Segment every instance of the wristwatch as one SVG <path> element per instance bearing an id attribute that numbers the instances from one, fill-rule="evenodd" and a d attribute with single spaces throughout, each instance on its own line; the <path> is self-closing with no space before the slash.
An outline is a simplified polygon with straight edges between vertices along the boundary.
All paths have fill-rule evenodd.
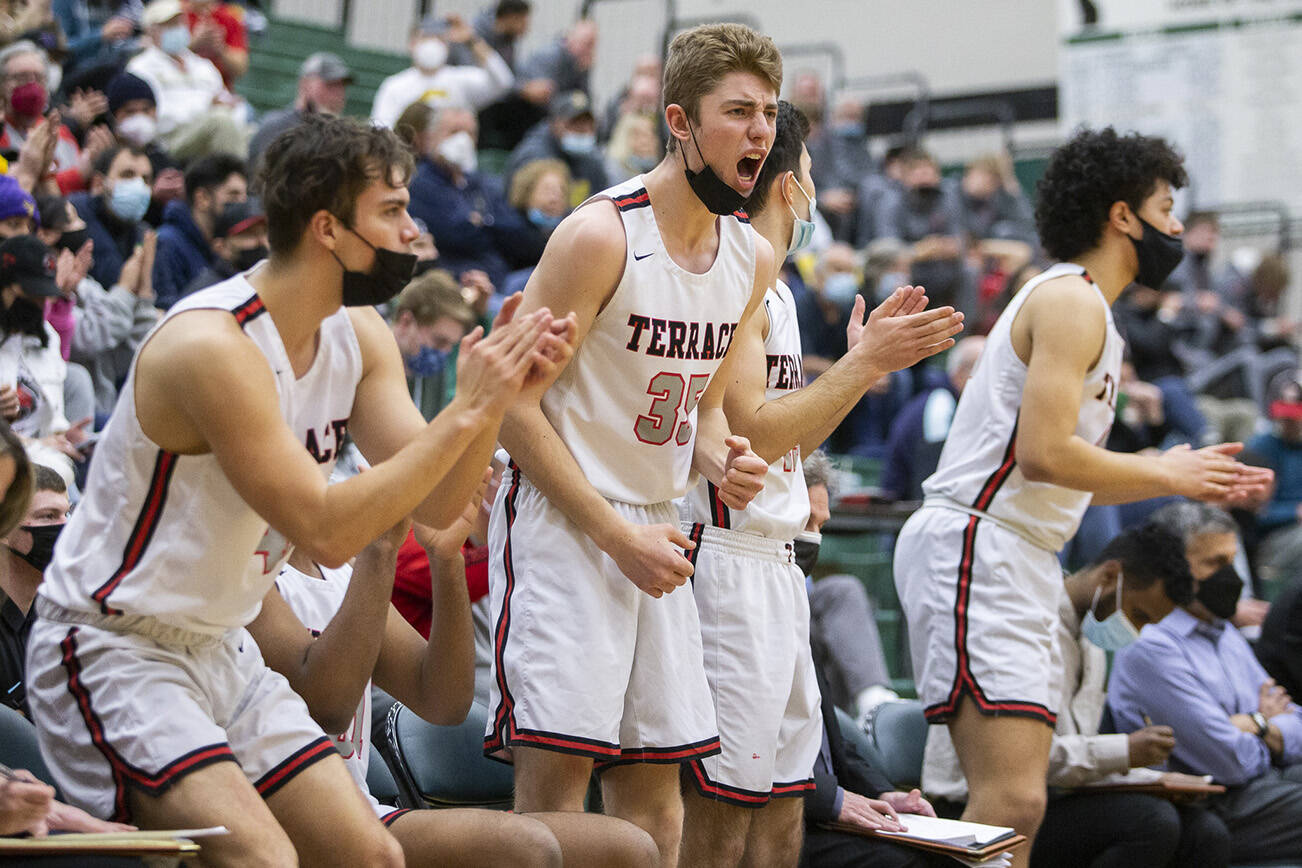
<path id="1" fill-rule="evenodd" d="M 1265 737 L 1269 730 L 1269 724 L 1265 715 L 1258 711 L 1253 711 L 1250 716 L 1254 723 L 1258 727 L 1257 736 L 1261 738 Z"/>

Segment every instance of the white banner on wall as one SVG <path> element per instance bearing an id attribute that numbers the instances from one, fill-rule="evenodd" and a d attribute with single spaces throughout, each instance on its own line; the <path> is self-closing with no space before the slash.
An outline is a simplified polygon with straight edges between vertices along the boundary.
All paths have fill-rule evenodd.
<path id="1" fill-rule="evenodd" d="M 1302 15 L 1249 17 L 1243 12 L 1287 5 L 1278 0 L 1138 0 L 1116 3 L 1092 0 L 1101 7 L 1100 18 L 1114 7 L 1153 7 L 1159 10 L 1195 6 L 1206 12 L 1213 7 L 1239 10 L 1233 20 L 1173 27 L 1169 20 L 1143 32 L 1118 33 L 1100 19 L 1101 33 L 1066 35 L 1060 58 L 1060 115 L 1065 135 L 1078 125 L 1109 126 L 1168 137 L 1184 152 L 1192 180 L 1188 203 L 1193 207 L 1252 201 L 1283 201 L 1296 216 L 1302 216 Z"/>

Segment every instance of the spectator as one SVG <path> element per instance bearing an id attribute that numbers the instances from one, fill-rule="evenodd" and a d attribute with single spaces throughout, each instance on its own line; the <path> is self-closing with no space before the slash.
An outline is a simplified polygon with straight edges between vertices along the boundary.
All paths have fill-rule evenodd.
<path id="1" fill-rule="evenodd" d="M 92 10 L 87 0 L 53 0 L 51 10 L 66 38 L 68 56 L 64 63 L 65 78 L 71 77 L 83 69 L 108 68 L 119 68 L 125 64 L 128 51 L 132 47 L 135 25 L 127 4 L 105 4 L 109 8 L 98 7 Z M 39 8 L 39 4 L 32 4 L 31 9 Z"/>
<path id="2" fill-rule="evenodd" d="M 141 17 L 148 42 L 144 50 L 127 64 L 127 71 L 149 83 L 157 100 L 158 132 L 172 155 L 185 161 L 213 153 L 228 153 L 243 159 L 247 153 L 247 137 L 243 128 L 244 108 L 224 85 L 219 70 L 208 60 L 190 50 L 190 35 L 180 0 L 150 0 Z"/>
<path id="3" fill-rule="evenodd" d="M 249 144 L 249 165 L 255 166 L 259 155 L 276 136 L 297 124 L 305 113 L 318 113 L 340 115 L 344 113 L 347 96 L 347 88 L 354 80 L 351 70 L 341 58 L 331 52 L 318 52 L 309 56 L 300 67 L 296 96 L 293 104 L 265 116 Z"/>
<path id="4" fill-rule="evenodd" d="M 663 157 L 654 116 L 648 113 L 628 113 L 622 115 L 615 123 L 606 152 L 605 170 L 610 183 L 618 183 L 653 169 Z"/>
<path id="5" fill-rule="evenodd" d="M 1275 487 L 1270 499 L 1257 521 L 1257 529 L 1262 538 L 1257 551 L 1257 565 L 1262 576 L 1273 581 L 1291 581 L 1302 574 L 1302 449 L 1302 377 L 1296 369 L 1278 374 L 1272 381 L 1269 391 L 1268 415 L 1272 422 L 1272 430 L 1257 436 L 1249 444 L 1249 451 L 1275 472 Z"/>
<path id="6" fill-rule="evenodd" d="M 560 160 L 539 160 L 523 165 L 513 178 L 508 196 L 511 207 L 524 216 L 539 235 L 539 243 L 544 244 L 555 228 L 570 210 L 570 179 L 568 167 Z"/>
<path id="7" fill-rule="evenodd" d="M 906 158 L 913 150 L 900 144 L 887 149 L 879 172 L 865 174 L 857 191 L 857 213 L 855 221 L 855 247 L 864 248 L 871 242 L 888 234 L 886 228 L 878 222 L 885 215 L 893 213 L 903 195 L 903 172 Z"/>
<path id="8" fill-rule="evenodd" d="M 1 539 L 5 552 L 0 570 L 0 644 L 0 683 L 5 691 L 0 702 L 26 714 L 25 653 L 28 635 L 36 616 L 33 604 L 36 593 L 51 558 L 55 541 L 67 519 L 70 508 L 66 485 L 58 472 L 37 463 L 31 469 L 33 479 L 31 500 L 19 525 Z"/>
<path id="9" fill-rule="evenodd" d="M 184 195 L 184 175 L 158 138 L 157 119 L 157 102 L 150 84 L 138 77 L 124 71 L 111 79 L 106 89 L 108 107 L 117 137 L 121 143 L 144 150 L 148 156 L 153 170 L 152 197 L 145 221 L 153 225 L 161 223 L 163 210 L 167 203 Z"/>
<path id="10" fill-rule="evenodd" d="M 85 223 L 89 237 L 94 243 L 94 256 L 90 274 L 103 286 L 111 287 L 117 284 L 124 263 L 143 238 L 144 227 L 141 222 L 149 207 L 151 197 L 152 167 L 146 151 L 130 146 L 115 146 L 97 157 L 90 193 L 73 194 L 70 200 Z"/>
<path id="11" fill-rule="evenodd" d="M 86 439 L 85 427 L 91 420 L 84 419 L 71 427 L 64 415 L 64 382 L 68 366 L 61 355 L 58 335 L 44 319 L 45 300 L 60 296 L 54 273 L 54 259 L 47 247 L 33 235 L 19 235 L 0 242 L 0 300 L 5 305 L 0 317 L 0 390 L 13 390 L 17 396 L 3 409 L 15 432 L 31 441 L 30 451 L 34 460 L 50 464 L 64 474 L 65 481 L 71 478 L 72 461 L 83 458 L 77 447 Z"/>
<path id="12" fill-rule="evenodd" d="M 605 168 L 597 148 L 595 120 L 588 96 L 580 91 L 561 92 L 553 101 L 548 122 L 538 124 L 513 151 L 506 168 L 507 184 L 518 169 L 527 163 L 541 159 L 558 159 L 564 161 L 569 168 L 572 180 L 570 205 L 577 206 L 593 194 L 609 187 Z"/>
<path id="13" fill-rule="evenodd" d="M 1219 293 L 1221 283 L 1213 273 L 1212 266 L 1220 239 L 1219 217 L 1214 211 L 1193 211 L 1186 220 L 1183 237 L 1185 257 L 1167 279 L 1168 286 L 1186 296 L 1185 307 L 1196 306 L 1198 296 L 1205 293 Z"/>
<path id="14" fill-rule="evenodd" d="M 857 204 L 857 190 L 862 179 L 873 172 L 872 159 L 868 150 L 865 120 L 865 107 L 860 100 L 848 97 L 839 99 L 828 122 L 813 124 L 808 145 L 812 161 L 812 173 L 818 190 L 819 212 L 826 218 L 835 240 L 851 242 L 856 238 L 854 221 Z"/>
<path id="15" fill-rule="evenodd" d="M 970 238 L 977 242 L 994 240 L 1021 242 L 1027 249 L 1038 245 L 1033 211 L 1021 188 L 1013 169 L 1011 158 L 1005 150 L 997 154 L 986 154 L 975 159 L 966 167 L 961 183 L 964 228 Z M 1029 261 L 1032 252 L 1028 249 L 1024 253 L 1022 262 Z"/>
<path id="16" fill-rule="evenodd" d="M 1273 354 L 1273 358 L 1280 361 L 1289 357 L 1296 366 L 1294 344 L 1300 332 L 1297 322 L 1285 313 L 1282 305 L 1283 297 L 1290 283 L 1291 275 L 1287 260 L 1281 253 L 1263 255 L 1248 280 L 1239 287 L 1237 295 L 1231 299 L 1246 316 L 1258 349 L 1267 352 L 1283 348 L 1285 354 Z"/>
<path id="17" fill-rule="evenodd" d="M 1161 509 L 1152 519 L 1158 526 L 1194 527 L 1185 542 L 1192 572 L 1199 583 L 1195 600 L 1175 610 L 1116 656 L 1107 697 L 1115 724 L 1120 730 L 1138 729 L 1149 721 L 1174 728 L 1176 746 L 1167 765 L 1171 769 L 1209 775 L 1229 788 L 1225 794 L 1212 796 L 1208 802 L 1229 828 L 1233 862 L 1302 858 L 1302 763 L 1302 710 L 1269 678 L 1241 634 L 1228 624 L 1244 585 L 1229 562 L 1199 577 L 1199 546 L 1190 546 L 1189 539 L 1198 536 L 1233 538 L 1233 519 L 1214 507 L 1183 502 Z"/>
<path id="18" fill-rule="evenodd" d="M 911 283 L 925 286 L 933 303 L 953 306 L 966 313 L 972 313 L 972 301 L 968 296 L 964 266 L 964 220 L 959 194 L 943 184 L 937 162 L 930 154 L 919 150 L 902 157 L 902 198 L 884 197 L 878 202 L 880 211 L 875 220 L 876 228 L 882 235 L 897 238 L 911 245 Z"/>
<path id="19" fill-rule="evenodd" d="M 525 219 L 514 211 L 492 181 L 476 171 L 476 118 L 467 108 L 447 107 L 434 110 L 426 132 L 417 137 L 424 144 L 410 188 L 411 198 L 409 209 L 412 216 L 424 221 L 438 244 L 441 266 L 459 278 L 468 270 L 483 270 L 494 285 L 500 284 L 510 270 L 536 262 L 541 254 L 537 236 Z"/>
<path id="20" fill-rule="evenodd" d="M 36 228 L 38 217 L 36 201 L 30 193 L 20 187 L 17 181 L 10 176 L 0 174 L 0 240 L 32 233 Z"/>
<path id="21" fill-rule="evenodd" d="M 255 199 L 225 203 L 214 224 L 211 244 L 214 255 L 212 262 L 189 283 L 182 296 L 208 287 L 248 270 L 267 257 L 269 253 L 266 218 Z"/>
<path id="22" fill-rule="evenodd" d="M 456 351 L 462 338 L 479 321 L 474 311 L 467 303 L 457 282 L 446 270 L 434 269 L 412 281 L 397 298 L 391 314 L 391 328 L 403 359 L 412 399 L 427 420 L 431 419 L 451 400 L 455 387 Z"/>
<path id="23" fill-rule="evenodd" d="M 797 297 L 799 319 L 801 323 L 804 372 L 812 377 L 818 376 L 847 351 L 845 332 L 856 295 L 862 290 L 862 268 L 859 257 L 849 245 L 837 241 L 819 255 L 811 278 L 806 284 L 808 291 L 803 299 Z"/>
<path id="24" fill-rule="evenodd" d="M 508 92 L 515 78 L 504 60 L 458 16 L 452 15 L 444 19 L 426 18 L 413 31 L 409 45 L 413 66 L 385 79 L 377 90 L 372 111 L 372 121 L 392 128 L 405 108 L 414 102 L 423 101 L 428 104 L 463 106 L 475 111 Z M 477 66 L 452 66 L 447 63 L 450 46 L 466 45 L 475 57 Z"/>
<path id="25" fill-rule="evenodd" d="M 484 9 L 474 18 L 473 27 L 476 35 L 498 55 L 514 73 L 517 67 L 516 47 L 518 43 L 529 31 L 531 6 L 528 0 L 499 0 Z M 449 62 L 458 65 L 476 65 L 477 59 L 464 43 L 450 47 Z"/>
<path id="26" fill-rule="evenodd" d="M 1077 788 L 1100 782 L 1150 782 L 1160 778 L 1152 774 L 1142 777 L 1130 771 L 1165 762 L 1177 742 L 1170 727 L 1139 720 L 1127 725 L 1128 733 L 1099 733 L 1099 723 L 1105 702 L 1106 654 L 1136 640 L 1140 628 L 1161 621 L 1177 605 L 1192 602 L 1194 585 L 1180 537 L 1155 526 L 1142 526 L 1115 537 L 1088 567 L 1066 577 L 1058 611 L 1056 643 L 1060 651 L 1059 680 L 1062 693 L 1050 751 L 1048 785 L 1053 788 L 1030 860 L 1031 868 L 1082 868 L 1099 865 L 1152 866 L 1174 865 L 1225 868 L 1229 855 L 1229 837 L 1223 823 L 1198 805 L 1179 810 L 1168 800 L 1147 794 L 1094 792 Z M 928 734 L 923 773 L 924 788 L 935 797 L 958 803 L 968 800 L 967 787 L 948 733 L 937 727 Z"/>
<path id="27" fill-rule="evenodd" d="M 1255 647 L 1256 656 L 1269 675 L 1290 695 L 1302 695 L 1302 581 L 1295 575 L 1284 590 L 1272 603 L 1271 608 L 1262 626 L 1261 635 Z"/>
<path id="28" fill-rule="evenodd" d="M 615 126 L 621 118 L 629 114 L 648 115 L 654 120 L 661 109 L 661 88 L 662 70 L 658 55 L 648 54 L 638 58 L 628 83 L 609 100 L 599 121 L 598 132 L 599 139 L 604 142 L 611 140 Z"/>
<path id="29" fill-rule="evenodd" d="M 1137 378 L 1160 389 L 1162 393 L 1164 415 L 1173 429 L 1181 434 L 1192 444 L 1202 445 L 1210 441 L 1211 433 L 1185 379 L 1183 367 L 1174 350 L 1178 335 L 1172 323 L 1171 307 L 1163 305 L 1163 297 L 1160 291 L 1132 283 L 1123 293 L 1113 310 L 1118 329 L 1126 340 L 1129 354 Z M 1176 296 L 1168 294 L 1167 299 L 1174 300 Z"/>
<path id="30" fill-rule="evenodd" d="M 124 265 L 118 283 L 107 289 L 92 277 L 78 270 L 71 291 L 73 323 L 69 360 L 87 370 L 91 383 L 95 414 L 98 419 L 106 419 L 117 400 L 117 385 L 125 379 L 134 351 L 158 317 L 152 286 L 152 264 L 155 248 L 155 234 L 148 232 Z M 86 249 L 88 256 L 93 250 L 86 224 L 69 201 L 61 197 L 46 197 L 40 201 L 41 225 L 37 236 L 52 249 L 59 248 L 61 261 Z M 60 286 L 66 297 L 70 291 Z"/>
<path id="31" fill-rule="evenodd" d="M 229 90 L 247 71 L 249 62 L 247 30 L 244 19 L 244 7 L 235 4 L 210 0 L 189 0 L 186 9 L 186 22 L 191 35 L 190 46 L 192 51 L 211 62 L 220 71 L 225 87 Z"/>
<path id="32" fill-rule="evenodd" d="M 50 70 L 46 53 L 34 43 L 23 39 L 0 50 L 0 95 L 4 108 L 4 128 L 0 140 L 0 151 L 12 160 L 44 117 L 49 104 L 48 85 Z M 60 191 L 67 192 L 85 189 L 91 176 L 93 161 L 112 141 L 106 130 L 99 128 L 87 138 L 87 150 L 83 153 L 68 127 L 59 123 L 51 168 Z"/>
<path id="33" fill-rule="evenodd" d="M 184 295 L 186 288 L 203 269 L 212 264 L 216 256 L 211 243 L 217 221 L 226 204 L 247 200 L 247 179 L 243 162 L 229 155 L 215 154 L 193 163 L 185 174 L 186 199 L 170 202 L 164 210 L 164 222 L 158 232 L 158 246 L 153 275 L 153 282 L 157 305 L 165 311 Z"/>
<path id="34" fill-rule="evenodd" d="M 550 82 L 552 93 L 561 94 L 572 91 L 580 91 L 590 98 L 589 73 L 594 61 L 598 31 L 594 20 L 582 17 L 551 45 L 532 54 L 520 70 L 520 78 L 526 82 L 542 80 Z"/>
<path id="35" fill-rule="evenodd" d="M 922 482 L 935 471 L 961 394 L 977 362 L 985 343 L 985 337 L 971 336 L 961 339 L 946 357 L 946 382 L 916 395 L 904 407 L 891 425 L 887 457 L 881 482 L 884 497 L 895 500 L 922 500 Z"/>

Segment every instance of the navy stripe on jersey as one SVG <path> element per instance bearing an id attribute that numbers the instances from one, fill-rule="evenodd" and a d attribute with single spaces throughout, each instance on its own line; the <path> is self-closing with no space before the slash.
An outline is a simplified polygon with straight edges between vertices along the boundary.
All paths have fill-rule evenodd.
<path id="1" fill-rule="evenodd" d="M 707 482 L 712 524 L 716 527 L 727 529 L 731 529 L 731 519 L 729 509 L 722 499 L 717 487 L 711 482 Z"/>
<path id="2" fill-rule="evenodd" d="M 639 188 L 631 193 L 617 197 L 612 200 L 618 209 L 622 211 L 626 211 L 650 206 L 648 191 L 644 188 Z"/>
<path id="3" fill-rule="evenodd" d="M 264 799 L 268 798 L 288 783 L 301 772 L 318 761 L 332 755 L 338 755 L 332 740 L 327 736 L 321 736 L 296 751 L 255 782 L 255 788 L 260 796 Z"/>
<path id="4" fill-rule="evenodd" d="M 108 762 L 115 789 L 113 821 L 128 822 L 130 815 L 127 799 L 127 785 L 131 784 L 151 795 L 158 795 L 165 791 L 184 775 L 220 761 L 235 761 L 234 755 L 228 744 L 219 743 L 202 746 L 186 753 L 168 763 L 156 773 L 150 774 L 126 761 L 112 746 L 99 716 L 93 708 L 90 694 L 81 677 L 82 667 L 77 655 L 77 635 L 80 628 L 72 626 L 60 644 L 63 665 L 68 676 L 67 685 L 91 737 L 92 743 Z"/>
<path id="5" fill-rule="evenodd" d="M 147 492 L 135 524 L 128 538 L 121 563 L 118 568 L 107 581 L 92 593 L 92 599 L 99 603 L 102 614 L 123 614 L 107 604 L 107 598 L 116 589 L 123 579 L 140 561 L 160 521 L 162 512 L 165 506 L 169 487 L 179 456 L 164 450 L 159 450 Z"/>
<path id="6" fill-rule="evenodd" d="M 973 508 L 982 511 L 987 511 L 998 491 L 1007 479 L 1016 463 L 1015 448 L 1017 434 L 1020 418 L 1020 411 L 1009 436 L 1009 441 L 1000 464 L 986 481 L 973 504 Z"/>
<path id="7" fill-rule="evenodd" d="M 689 534 L 689 540 L 694 544 L 694 548 L 690 549 L 685 553 L 687 558 L 694 568 L 695 568 L 699 554 L 704 527 L 704 523 L 694 523 Z"/>
<path id="8" fill-rule="evenodd" d="M 733 213 L 733 216 L 741 223 L 749 224 L 750 222 L 748 215 L 744 210 L 740 209 Z"/>
<path id="9" fill-rule="evenodd" d="M 238 324 L 243 328 L 252 320 L 266 312 L 265 307 L 259 295 L 255 294 L 232 311 Z"/>

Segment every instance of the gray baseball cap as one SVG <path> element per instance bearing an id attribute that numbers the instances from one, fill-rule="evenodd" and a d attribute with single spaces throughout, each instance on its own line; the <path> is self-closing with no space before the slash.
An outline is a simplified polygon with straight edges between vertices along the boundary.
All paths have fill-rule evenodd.
<path id="1" fill-rule="evenodd" d="M 335 82 L 339 81 L 352 82 L 353 76 L 347 64 L 336 54 L 329 52 L 317 52 L 307 57 L 300 69 L 299 77 L 316 76 L 325 81 Z"/>

